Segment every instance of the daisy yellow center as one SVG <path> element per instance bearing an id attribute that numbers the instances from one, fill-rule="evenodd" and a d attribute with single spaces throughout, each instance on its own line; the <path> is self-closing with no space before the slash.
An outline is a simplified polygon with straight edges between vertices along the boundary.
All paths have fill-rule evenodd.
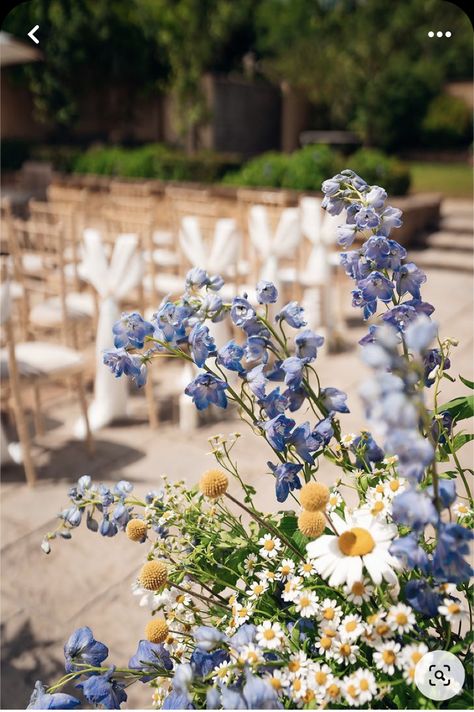
<path id="1" fill-rule="evenodd" d="M 364 583 L 360 582 L 355 582 L 352 586 L 351 590 L 353 594 L 357 596 L 361 596 L 365 591 Z"/>
<path id="2" fill-rule="evenodd" d="M 272 686 L 275 690 L 280 690 L 282 686 L 281 683 L 281 681 L 277 678 L 273 677 L 269 679 Z"/>
<path id="3" fill-rule="evenodd" d="M 300 600 L 300 605 L 303 607 L 309 606 L 311 602 L 309 598 L 306 596 L 302 596 Z"/>
<path id="4" fill-rule="evenodd" d="M 422 653 L 418 651 L 414 651 L 411 656 L 411 658 L 412 662 L 416 665 L 423 656 L 423 654 Z"/>
<path id="5" fill-rule="evenodd" d="M 453 603 L 448 605 L 448 610 L 450 614 L 458 614 L 460 611 L 460 606 L 457 604 Z"/>
<path id="6" fill-rule="evenodd" d="M 332 642 L 330 637 L 326 636 L 325 636 L 320 639 L 320 645 L 324 650 L 328 650 L 331 646 Z"/>
<path id="7" fill-rule="evenodd" d="M 311 702 L 314 698 L 315 696 L 313 691 L 312 690 L 308 690 L 304 698 L 305 703 L 307 703 Z"/>
<path id="8" fill-rule="evenodd" d="M 312 566 L 314 566 L 310 563 L 306 563 L 302 565 L 304 566 L 302 567 L 304 572 L 311 572 L 312 570 Z"/>
<path id="9" fill-rule="evenodd" d="M 355 621 L 349 621 L 345 626 L 345 630 L 348 632 L 352 632 L 356 629 L 356 625 L 357 625 Z"/>
<path id="10" fill-rule="evenodd" d="M 256 662 L 258 659 L 258 657 L 256 653 L 254 652 L 250 652 L 248 655 L 248 660 L 251 662 Z"/>
<path id="11" fill-rule="evenodd" d="M 302 684 L 301 680 L 297 678 L 297 679 L 294 680 L 293 685 L 293 689 L 296 691 L 300 691 L 302 686 Z"/>
<path id="12" fill-rule="evenodd" d="M 396 658 L 395 653 L 391 650 L 384 650 L 382 654 L 383 659 L 386 664 L 392 664 L 394 663 Z"/>
<path id="13" fill-rule="evenodd" d="M 332 496 L 331 498 L 330 496 L 329 502 L 331 506 L 337 505 L 338 501 L 338 498 L 336 496 Z"/>
<path id="14" fill-rule="evenodd" d="M 240 617 L 244 617 L 248 615 L 248 610 L 245 608 L 241 608 L 243 609 L 239 610 L 238 615 Z"/>
<path id="15" fill-rule="evenodd" d="M 286 565 L 281 568 L 281 573 L 286 576 L 287 575 L 291 572 L 291 568 L 290 567 Z"/>
<path id="16" fill-rule="evenodd" d="M 399 481 L 398 480 L 394 480 L 389 483 L 389 486 L 392 492 L 396 492 L 399 489 L 400 485 Z"/>
<path id="17" fill-rule="evenodd" d="M 275 638 L 275 633 L 273 629 L 266 629 L 264 632 L 263 637 L 267 640 L 271 640 Z"/>
<path id="18" fill-rule="evenodd" d="M 267 540 L 264 545 L 264 549 L 268 551 L 272 551 L 275 547 L 275 544 L 273 540 Z"/>
<path id="19" fill-rule="evenodd" d="M 290 671 L 291 672 L 297 672 L 300 668 L 300 664 L 298 660 L 294 660 L 289 662 L 288 668 Z"/>
<path id="20" fill-rule="evenodd" d="M 328 693 L 330 697 L 335 698 L 337 697 L 340 691 L 340 689 L 338 685 L 334 683 L 328 687 L 327 692 Z"/>
<path id="21" fill-rule="evenodd" d="M 323 617 L 327 620 L 333 620 L 335 613 L 333 609 L 332 608 L 328 608 L 324 610 Z"/>
<path id="22" fill-rule="evenodd" d="M 408 619 L 405 613 L 398 613 L 396 616 L 396 621 L 398 625 L 406 625 L 408 621 Z"/>
<path id="23" fill-rule="evenodd" d="M 331 628 L 326 628 L 324 631 L 324 635 L 329 638 L 332 638 L 336 636 L 337 635 L 337 631 Z"/>
<path id="24" fill-rule="evenodd" d="M 327 674 L 323 671 L 317 671 L 315 674 L 315 679 L 317 684 L 320 685 L 324 685 L 326 682 L 327 678 Z"/>
<path id="25" fill-rule="evenodd" d="M 342 656 L 347 657 L 351 654 L 351 647 L 349 644 L 345 643 L 343 643 L 340 648 L 340 652 Z"/>
<path id="26" fill-rule="evenodd" d="M 260 584 L 258 584 L 254 586 L 254 593 L 257 594 L 257 595 L 262 593 L 263 591 L 263 586 Z"/>
<path id="27" fill-rule="evenodd" d="M 380 485 L 377 485 L 375 489 L 377 493 L 383 493 L 384 489 L 383 485 L 379 484 Z"/>
<path id="28" fill-rule="evenodd" d="M 367 691 L 369 687 L 369 684 L 367 680 L 365 679 L 361 679 L 359 683 L 359 684 L 361 691 Z"/>
<path id="29" fill-rule="evenodd" d="M 351 684 L 347 686 L 347 693 L 352 697 L 356 697 L 358 693 L 356 688 L 355 685 Z"/>
<path id="30" fill-rule="evenodd" d="M 374 513 L 378 513 L 382 511 L 384 508 L 384 503 L 380 500 L 375 502 L 372 508 L 372 512 Z"/>
<path id="31" fill-rule="evenodd" d="M 389 630 L 390 630 L 388 625 L 384 623 L 380 623 L 376 628 L 376 633 L 380 636 L 386 635 Z"/>
<path id="32" fill-rule="evenodd" d="M 375 547 L 375 542 L 371 534 L 367 529 L 359 527 L 355 527 L 338 536 L 338 543 L 340 551 L 347 556 L 363 556 L 372 552 Z"/>
<path id="33" fill-rule="evenodd" d="M 183 594 L 179 594 L 176 598 L 176 602 L 179 603 L 183 603 L 185 599 L 185 595 Z"/>
<path id="34" fill-rule="evenodd" d="M 463 513 L 467 513 L 468 510 L 466 506 L 461 504 L 462 505 L 458 505 L 458 512 Z"/>

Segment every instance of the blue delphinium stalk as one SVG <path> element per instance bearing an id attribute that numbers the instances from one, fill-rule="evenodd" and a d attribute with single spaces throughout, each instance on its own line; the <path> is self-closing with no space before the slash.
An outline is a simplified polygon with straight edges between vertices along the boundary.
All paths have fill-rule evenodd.
<path id="1" fill-rule="evenodd" d="M 64 710 L 72 709 L 80 707 L 81 701 L 71 695 L 63 693 L 56 693 L 50 694 L 46 692 L 46 689 L 40 681 L 36 681 L 27 709 L 32 709 L 45 710 L 49 709 Z"/>

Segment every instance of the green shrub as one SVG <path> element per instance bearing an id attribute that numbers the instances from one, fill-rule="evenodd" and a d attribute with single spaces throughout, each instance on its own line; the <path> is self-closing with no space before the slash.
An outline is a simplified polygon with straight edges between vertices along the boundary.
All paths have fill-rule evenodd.
<path id="1" fill-rule="evenodd" d="M 409 189 L 411 179 L 409 169 L 396 158 L 390 157 L 378 150 L 374 149 L 365 149 L 361 148 L 346 160 L 346 167 L 353 170 L 363 178 L 367 183 L 381 185 L 386 189 L 389 194 L 396 195 L 403 195 L 407 193 Z"/>
<path id="2" fill-rule="evenodd" d="M 244 165 L 240 171 L 226 175 L 223 182 L 230 185 L 253 187 L 269 187 L 278 188 L 282 187 L 283 182 L 290 158 L 288 155 L 275 152 L 269 152 L 252 159 Z"/>
<path id="3" fill-rule="evenodd" d="M 430 104 L 422 124 L 422 140 L 424 144 L 435 147 L 452 147 L 469 145 L 472 135 L 472 118 L 470 109 L 462 100 L 456 97 L 445 95 L 438 95 Z"/>
<path id="4" fill-rule="evenodd" d="M 341 156 L 328 146 L 324 145 L 309 145 L 302 149 L 295 152 L 289 156 L 288 164 L 281 183 L 282 187 L 296 190 L 315 191 L 319 191 L 324 180 L 338 172 L 344 167 Z"/>

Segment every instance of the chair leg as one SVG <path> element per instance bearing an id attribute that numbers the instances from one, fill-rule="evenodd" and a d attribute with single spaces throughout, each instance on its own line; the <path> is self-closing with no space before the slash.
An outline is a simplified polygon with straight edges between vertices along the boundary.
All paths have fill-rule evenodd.
<path id="1" fill-rule="evenodd" d="M 75 380 L 77 384 L 78 396 L 82 414 L 86 427 L 86 444 L 87 450 L 90 455 L 93 455 L 95 451 L 95 445 L 90 427 L 87 403 L 82 375 L 78 375 Z"/>
<path id="2" fill-rule="evenodd" d="M 34 421 L 36 434 L 39 436 L 43 436 L 45 433 L 44 418 L 41 409 L 41 399 L 40 388 L 38 384 L 34 384 L 33 391 L 34 389 L 34 401 L 35 405 L 34 410 Z"/>
<path id="3" fill-rule="evenodd" d="M 20 392 L 15 387 L 13 395 L 13 408 L 18 436 L 21 448 L 22 462 L 25 472 L 26 479 L 29 486 L 34 486 L 37 480 L 37 476 L 31 452 L 31 440 L 23 408 Z"/>
<path id="4" fill-rule="evenodd" d="M 159 422 L 157 413 L 157 409 L 154 397 L 153 388 L 153 382 L 151 376 L 151 372 L 149 371 L 148 377 L 147 381 L 145 385 L 145 392 L 147 403 L 149 425 L 151 429 L 157 429 Z"/>

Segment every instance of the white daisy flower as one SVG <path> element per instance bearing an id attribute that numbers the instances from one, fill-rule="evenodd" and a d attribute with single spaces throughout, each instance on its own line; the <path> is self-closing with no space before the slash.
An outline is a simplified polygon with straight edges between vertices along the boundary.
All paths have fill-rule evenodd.
<path id="1" fill-rule="evenodd" d="M 297 612 L 304 618 L 309 618 L 315 615 L 318 605 L 318 599 L 314 591 L 304 589 L 298 593 L 294 600 L 294 604 Z"/>
<path id="2" fill-rule="evenodd" d="M 359 699 L 361 700 L 361 704 L 365 704 L 371 700 L 377 693 L 377 686 L 374 674 L 369 670 L 363 669 L 359 669 L 353 674 L 353 678 L 357 685 L 359 690 Z"/>
<path id="3" fill-rule="evenodd" d="M 343 678 L 342 683 L 343 694 L 350 708 L 351 707 L 357 707 L 361 706 L 362 702 L 360 695 L 360 690 L 358 684 L 358 682 L 355 678 L 354 674 Z"/>
<path id="4" fill-rule="evenodd" d="M 454 597 L 458 594 L 456 584 L 450 583 L 443 583 L 438 586 L 438 590 L 444 597 L 450 596 Z"/>
<path id="5" fill-rule="evenodd" d="M 259 539 L 258 543 L 261 547 L 259 554 L 266 559 L 271 559 L 275 558 L 278 554 L 282 547 L 281 540 L 277 537 L 272 536 L 269 532 L 263 536 L 263 537 Z"/>
<path id="6" fill-rule="evenodd" d="M 250 600 L 255 599 L 263 595 L 268 588 L 268 583 L 265 581 L 257 580 L 250 584 L 250 586 L 246 593 L 248 594 Z"/>
<path id="7" fill-rule="evenodd" d="M 295 567 L 295 563 L 290 559 L 283 559 L 279 567 L 278 566 L 276 577 L 280 580 L 285 581 L 294 574 Z"/>
<path id="8" fill-rule="evenodd" d="M 364 627 L 361 620 L 360 616 L 351 614 L 344 617 L 344 618 L 340 624 L 338 631 L 341 638 L 342 639 L 353 641 L 357 640 L 364 631 Z"/>
<path id="9" fill-rule="evenodd" d="M 230 663 L 224 661 L 217 666 L 212 672 L 212 679 L 218 681 L 226 686 L 230 680 L 232 671 L 232 667 Z"/>
<path id="10" fill-rule="evenodd" d="M 337 626 L 341 618 L 342 614 L 342 610 L 335 599 L 331 599 L 325 598 L 320 604 L 318 608 L 317 615 L 318 619 L 327 623 Z"/>
<path id="11" fill-rule="evenodd" d="M 337 489 L 331 490 L 326 508 L 328 512 L 332 512 L 336 509 L 339 508 L 343 501 L 341 495 Z"/>
<path id="12" fill-rule="evenodd" d="M 367 621 L 367 631 L 368 635 L 364 637 L 367 643 L 377 645 L 389 638 L 393 637 L 395 632 L 392 626 L 386 621 L 386 610 L 378 613 L 368 616 Z"/>
<path id="13" fill-rule="evenodd" d="M 462 502 L 456 502 L 452 508 L 454 515 L 459 519 L 472 515 L 473 511 L 466 503 Z"/>
<path id="14" fill-rule="evenodd" d="M 373 518 L 379 518 L 386 519 L 391 510 L 390 501 L 382 494 L 376 492 L 368 494 L 366 503 L 362 509 L 368 511 Z"/>
<path id="15" fill-rule="evenodd" d="M 404 668 L 414 668 L 421 659 L 428 651 L 428 647 L 423 643 L 416 643 L 405 646 L 402 650 L 400 655 Z"/>
<path id="16" fill-rule="evenodd" d="M 346 447 L 350 447 L 356 438 L 356 434 L 352 433 L 343 434 L 340 440 L 341 444 L 345 446 Z"/>
<path id="17" fill-rule="evenodd" d="M 339 701 L 341 697 L 343 689 L 342 686 L 342 682 L 336 678 L 334 678 L 327 688 L 326 692 L 326 696 L 327 704 L 329 707 Z"/>
<path id="18" fill-rule="evenodd" d="M 351 641 L 346 639 L 335 639 L 333 650 L 333 658 L 337 663 L 345 665 L 355 663 L 357 658 L 357 654 L 359 650 L 359 646 L 355 644 Z"/>
<path id="19" fill-rule="evenodd" d="M 344 586 L 344 593 L 348 601 L 352 602 L 357 606 L 361 606 L 365 602 L 369 601 L 373 593 L 373 587 L 365 581 L 356 581 L 350 586 Z"/>
<path id="20" fill-rule="evenodd" d="M 303 651 L 299 651 L 299 652 L 292 654 L 289 659 L 287 666 L 288 673 L 290 678 L 295 677 L 299 677 L 307 672 L 308 666 L 310 662 L 307 657 L 307 656 Z"/>
<path id="21" fill-rule="evenodd" d="M 255 570 L 258 564 L 258 559 L 256 554 L 254 553 L 250 553 L 243 562 L 244 568 L 248 573 L 252 574 Z"/>
<path id="22" fill-rule="evenodd" d="M 171 605 L 172 609 L 178 612 L 182 612 L 192 603 L 192 599 L 190 595 L 178 590 L 172 592 L 172 601 Z"/>
<path id="23" fill-rule="evenodd" d="M 383 459 L 383 464 L 390 466 L 397 464 L 398 460 L 398 456 L 396 455 L 392 455 L 394 456 L 388 456 Z"/>
<path id="24" fill-rule="evenodd" d="M 364 567 L 375 584 L 380 584 L 383 579 L 390 583 L 396 581 L 394 570 L 401 568 L 401 563 L 389 553 L 391 542 L 397 533 L 397 528 L 393 525 L 375 519 L 369 514 L 360 509 L 351 514 L 346 511 L 344 519 L 334 512 L 330 518 L 339 535 L 329 534 L 323 535 L 307 544 L 308 557 L 315 560 L 315 567 L 320 575 L 332 586 L 338 586 L 346 583 L 350 586 L 361 579 Z"/>
<path id="25" fill-rule="evenodd" d="M 298 573 L 304 578 L 308 578 L 317 574 L 317 572 L 312 561 L 306 561 L 301 563 L 298 569 Z"/>
<path id="26" fill-rule="evenodd" d="M 394 674 L 396 668 L 403 667 L 402 658 L 400 654 L 401 647 L 400 644 L 393 641 L 388 641 L 378 646 L 373 655 L 373 660 L 377 668 L 390 675 Z"/>
<path id="27" fill-rule="evenodd" d="M 412 608 L 404 604 L 401 603 L 390 608 L 387 616 L 387 620 L 394 628 L 396 632 L 400 634 L 408 632 L 413 629 L 416 623 L 416 619 Z"/>
<path id="28" fill-rule="evenodd" d="M 269 584 L 277 580 L 277 575 L 272 571 L 268 569 L 265 569 L 260 572 L 257 572 L 257 578 L 268 583 Z"/>
<path id="29" fill-rule="evenodd" d="M 252 606 L 248 604 L 242 604 L 236 601 L 232 608 L 233 617 L 235 621 L 235 625 L 238 627 L 247 621 L 248 621 L 253 612 Z"/>
<path id="30" fill-rule="evenodd" d="M 384 487 L 384 493 L 386 497 L 391 499 L 401 493 L 406 489 L 406 485 L 404 481 L 400 479 L 396 478 L 391 478 L 385 482 Z"/>
<path id="31" fill-rule="evenodd" d="M 330 632 L 335 634 L 333 635 L 328 635 L 326 631 L 322 632 L 319 639 L 315 640 L 315 646 L 319 654 L 324 656 L 329 659 L 333 657 L 333 653 L 335 648 L 335 643 L 337 639 L 337 632 L 333 629 L 329 629 Z"/>
<path id="32" fill-rule="evenodd" d="M 294 602 L 295 598 L 302 588 L 302 578 L 298 576 L 294 576 L 288 580 L 285 584 L 282 594 L 282 599 L 286 602 Z"/>
<path id="33" fill-rule="evenodd" d="M 459 623 L 468 617 L 468 613 L 466 609 L 463 608 L 458 600 L 453 600 L 449 598 L 445 598 L 443 601 L 443 605 L 439 606 L 438 609 L 439 613 L 444 616 L 449 623 L 453 626 Z"/>
<path id="34" fill-rule="evenodd" d="M 298 701 L 303 699 L 306 695 L 307 691 L 307 687 L 306 682 L 303 678 L 299 677 L 295 677 L 290 679 L 289 686 L 286 691 L 286 694 L 293 700 Z"/>
<path id="35" fill-rule="evenodd" d="M 261 650 L 252 643 L 250 643 L 242 647 L 239 652 L 238 659 L 238 663 L 242 666 L 247 664 L 251 666 L 261 664 L 265 659 Z"/>
<path id="36" fill-rule="evenodd" d="M 311 663 L 308 669 L 308 673 L 307 677 L 308 687 L 319 694 L 324 693 L 328 685 L 332 682 L 333 678 L 332 670 L 327 664 L 321 663 Z"/>
<path id="37" fill-rule="evenodd" d="M 280 648 L 284 640 L 285 636 L 283 630 L 278 622 L 264 621 L 263 623 L 257 626 L 257 630 L 256 639 L 258 644 L 263 648 L 269 650 L 274 650 Z"/>
<path id="38" fill-rule="evenodd" d="M 271 684 L 274 690 L 280 695 L 284 693 L 285 689 L 290 684 L 289 680 L 283 671 L 278 669 L 274 669 L 272 673 L 265 677 L 264 679 Z"/>

